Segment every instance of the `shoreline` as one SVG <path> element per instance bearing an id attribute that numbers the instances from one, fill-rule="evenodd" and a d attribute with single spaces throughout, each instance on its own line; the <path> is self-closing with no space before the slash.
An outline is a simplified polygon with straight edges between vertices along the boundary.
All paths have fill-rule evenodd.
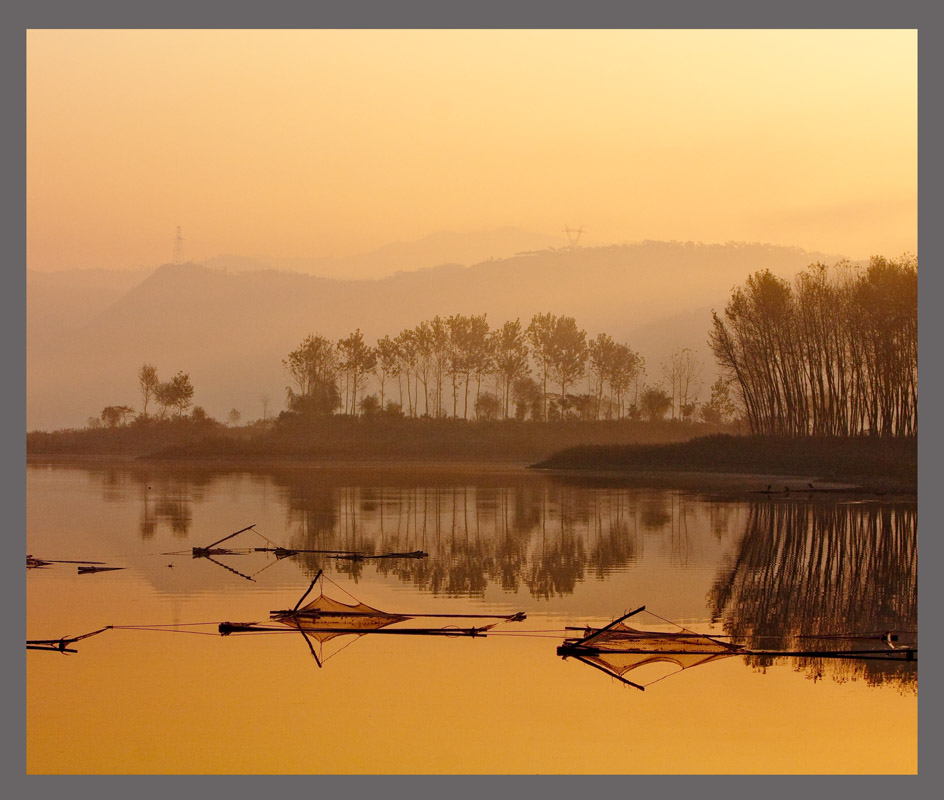
<path id="1" fill-rule="evenodd" d="M 715 435 L 691 439 L 685 442 L 660 445 L 591 445 L 567 448 L 530 468 L 560 474 L 627 479 L 639 475 L 674 474 L 676 480 L 683 478 L 704 482 L 709 474 L 713 484 L 750 481 L 753 490 L 772 495 L 795 492 L 840 491 L 857 491 L 881 494 L 917 494 L 917 439 L 840 438 L 800 439 L 783 437 Z"/>
<path id="2" fill-rule="evenodd" d="M 847 492 L 916 495 L 918 480 L 917 438 L 841 437 L 798 438 L 717 433 L 684 436 L 679 428 L 668 441 L 634 438 L 632 427 L 621 430 L 628 442 L 613 435 L 621 428 L 608 426 L 555 426 L 545 427 L 438 425 L 430 427 L 353 425 L 343 429 L 310 430 L 303 439 L 261 437 L 251 440 L 224 437 L 134 438 L 129 430 L 106 431 L 96 437 L 51 436 L 43 441 L 71 446 L 27 449 L 27 463 L 169 465 L 224 469 L 303 469 L 429 471 L 437 469 L 486 473 L 531 471 L 573 481 L 630 481 L 639 485 L 708 487 L 774 496 L 800 493 Z M 91 446 L 99 440 L 125 445 L 96 451 Z"/>
<path id="3" fill-rule="evenodd" d="M 557 469 L 528 466 L 530 472 L 577 481 L 611 483 L 631 482 L 636 485 L 709 491 L 734 491 L 773 499 L 808 498 L 824 495 L 861 495 L 915 497 L 918 488 L 895 483 L 843 480 L 835 478 L 825 479 L 817 476 L 797 474 L 792 475 L 754 472 L 712 471 L 673 469 L 650 470 L 634 469 Z"/>
<path id="4" fill-rule="evenodd" d="M 236 458 L 207 458 L 153 459 L 125 455 L 73 454 L 65 455 L 29 454 L 26 461 L 27 466 L 96 466 L 157 467 L 162 468 L 240 470 L 299 470 L 347 472 L 411 472 L 419 476 L 431 473 L 494 475 L 507 474 L 543 476 L 568 482 L 607 485 L 630 485 L 641 487 L 717 492 L 776 500 L 829 498 L 837 495 L 916 498 L 918 488 L 890 481 L 844 479 L 797 473 L 789 474 L 757 471 L 709 470 L 654 468 L 548 468 L 517 460 L 445 459 L 380 459 L 370 458 L 341 460 L 318 458 L 311 459 L 271 457 L 254 459 Z"/>

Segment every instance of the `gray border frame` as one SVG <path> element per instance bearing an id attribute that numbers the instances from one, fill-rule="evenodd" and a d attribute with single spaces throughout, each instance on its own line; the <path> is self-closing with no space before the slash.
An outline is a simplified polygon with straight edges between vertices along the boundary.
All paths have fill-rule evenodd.
<path id="1" fill-rule="evenodd" d="M 19 113 L 7 113 L 3 125 L 3 169 L 12 253 L 2 272 L 4 361 L 7 371 L 19 375 L 24 385 L 3 394 L 2 457 L 4 506 L 10 536 L 20 542 L 25 529 L 24 431 L 25 409 L 25 79 L 26 30 L 33 28 L 722 28 L 917 28 L 919 37 L 919 76 L 941 75 L 937 20 L 929 3 L 861 1 L 777 4 L 732 0 L 709 3 L 687 0 L 636 7 L 589 0 L 578 4 L 549 0 L 450 2 L 446 0 L 348 0 L 345 4 L 316 1 L 282 0 L 266 3 L 167 0 L 147 5 L 119 0 L 87 0 L 83 2 L 20 2 L 5 9 L 2 46 L 4 95 Z M 940 183 L 940 109 L 933 83 L 919 80 L 919 137 L 933 145 L 920 154 L 919 235 L 926 266 L 920 277 L 919 321 L 920 331 L 919 358 L 924 369 L 919 404 L 924 417 L 919 443 L 919 498 L 933 497 L 941 460 L 941 421 L 932 413 L 941 407 L 940 361 L 933 347 L 940 338 L 936 301 L 940 296 L 939 241 L 920 233 L 940 220 L 940 202 L 934 189 Z M 288 790 L 445 794 L 518 793 L 524 790 L 565 795 L 576 789 L 630 789 L 624 778 L 519 778 L 316 778 L 275 779 Z M 929 681 L 922 692 L 919 734 L 919 778 L 792 778 L 748 777 L 700 782 L 698 792 L 792 792 L 822 783 L 828 792 L 840 788 L 836 780 L 855 781 L 854 791 L 877 796 L 923 789 L 936 783 L 940 690 Z M 77 778 L 26 776 L 23 729 L 25 666 L 10 655 L 4 661 L 4 715 L 9 737 L 2 764 L 13 788 L 32 795 L 75 790 Z M 136 778 L 97 776 L 81 779 L 81 791 L 122 796 L 129 792 L 205 791 L 214 780 L 213 789 L 251 798 L 263 788 L 263 777 Z M 940 561 L 940 541 L 922 531 L 937 531 L 940 512 L 936 505 L 921 509 L 919 586 L 921 605 L 932 610 L 939 606 L 941 587 L 932 570 Z M 25 583 L 21 555 L 4 561 L 3 595 L 11 608 L 24 609 Z M 633 787 L 693 789 L 696 778 L 633 778 Z M 924 644 L 924 661 L 935 668 L 940 647 L 929 611 Z"/>

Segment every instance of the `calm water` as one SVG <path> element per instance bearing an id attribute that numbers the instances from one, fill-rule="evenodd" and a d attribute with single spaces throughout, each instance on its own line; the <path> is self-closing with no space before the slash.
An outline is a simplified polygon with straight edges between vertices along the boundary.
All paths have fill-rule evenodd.
<path id="1" fill-rule="evenodd" d="M 27 770 L 31 773 L 909 773 L 917 771 L 917 676 L 914 664 L 731 657 L 681 671 L 663 663 L 626 675 L 649 686 L 643 692 L 555 651 L 570 626 L 600 625 L 638 606 L 697 630 L 732 635 L 755 647 L 786 649 L 801 634 L 917 630 L 917 503 L 864 501 L 835 495 L 781 496 L 719 494 L 634 485 L 574 484 L 512 468 L 439 467 L 232 469 L 32 463 L 27 467 L 27 552 L 44 559 L 101 561 L 123 570 L 80 575 L 74 563 L 27 570 L 27 637 L 56 638 L 117 626 L 76 644 L 77 655 L 27 651 Z M 324 592 L 343 602 L 358 600 L 391 613 L 528 614 L 524 622 L 501 622 L 484 637 L 344 636 L 313 644 L 321 666 L 299 633 L 219 636 L 220 621 L 268 622 L 269 610 L 293 607 L 320 568 L 325 572 Z M 309 553 L 279 560 L 264 552 L 193 559 L 189 548 L 206 545 L 252 523 L 256 529 L 221 545 L 252 548 L 266 545 L 379 553 L 424 550 L 430 557 L 352 562 Z M 466 626 L 494 621 L 424 619 L 407 624 Z M 678 630 L 645 613 L 638 623 Z"/>

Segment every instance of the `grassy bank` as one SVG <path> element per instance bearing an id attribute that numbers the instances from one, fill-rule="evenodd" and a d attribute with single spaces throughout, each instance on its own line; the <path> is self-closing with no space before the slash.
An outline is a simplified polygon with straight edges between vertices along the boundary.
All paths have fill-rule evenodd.
<path id="1" fill-rule="evenodd" d="M 851 482 L 868 487 L 904 491 L 917 491 L 917 438 L 787 438 L 720 434 L 694 438 L 688 441 L 659 444 L 634 444 L 582 445 L 564 449 L 532 466 L 539 469 L 575 472 L 688 472 L 743 473 L 791 476 L 805 476 L 822 481 Z"/>
<path id="2" fill-rule="evenodd" d="M 245 461 L 279 459 L 346 461 L 377 460 L 412 461 L 423 460 L 528 463 L 544 459 L 560 449 L 582 445 L 623 444 L 648 444 L 680 442 L 718 430 L 703 424 L 673 422 L 609 421 L 563 421 L 559 422 L 434 420 L 430 419 L 332 417 L 327 419 L 278 421 L 265 425 L 232 428 L 189 419 L 156 421 L 109 428 L 27 433 L 27 454 L 49 456 L 80 456 L 99 455 L 157 459 L 201 459 Z"/>

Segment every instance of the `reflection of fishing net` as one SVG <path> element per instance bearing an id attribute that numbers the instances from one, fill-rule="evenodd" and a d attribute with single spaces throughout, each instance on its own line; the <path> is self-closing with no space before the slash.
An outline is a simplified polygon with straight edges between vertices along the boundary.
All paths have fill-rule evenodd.
<path id="1" fill-rule="evenodd" d="M 741 648 L 706 635 L 691 633 L 670 633 L 643 631 L 619 623 L 593 636 L 589 631 L 586 646 L 577 645 L 569 654 L 630 684 L 641 688 L 674 673 L 739 654 Z M 634 677 L 646 682 L 629 681 L 626 675 L 640 669 Z"/>
<path id="2" fill-rule="evenodd" d="M 880 634 L 814 634 L 797 638 L 844 641 L 855 644 L 837 649 L 834 643 L 830 649 L 761 650 L 728 641 L 726 637 L 696 632 L 678 625 L 679 632 L 647 631 L 625 625 L 625 620 L 647 610 L 643 605 L 599 629 L 585 628 L 582 637 L 567 639 L 558 649 L 558 655 L 578 660 L 638 689 L 642 689 L 672 674 L 735 655 L 744 656 L 764 665 L 774 658 L 794 658 L 805 664 L 827 660 L 865 662 L 905 662 L 906 666 L 914 667 L 917 657 L 917 647 L 903 646 L 899 636 L 891 632 Z M 661 667 L 662 674 L 652 678 L 653 670 L 646 670 L 645 675 L 633 674 L 632 681 L 627 676 L 643 667 Z M 652 612 L 646 612 L 665 622 L 670 622 Z"/>
<path id="3" fill-rule="evenodd" d="M 321 593 L 315 600 L 289 614 L 275 616 L 276 621 L 288 626 L 305 632 L 322 643 L 338 636 L 360 631 L 366 632 L 380 629 L 410 617 L 384 612 L 359 602 L 354 605 L 344 604 Z M 337 628 L 338 633 L 324 629 Z"/>
<path id="4" fill-rule="evenodd" d="M 236 633 L 287 633 L 294 630 L 300 632 L 320 667 L 326 659 L 323 653 L 323 645 L 337 637 L 350 636 L 348 643 L 334 651 L 333 656 L 365 634 L 384 634 L 404 636 L 484 636 L 497 622 L 482 626 L 462 628 L 455 625 L 436 627 L 423 627 L 413 626 L 388 628 L 396 623 L 420 617 L 465 618 L 496 618 L 506 622 L 524 620 L 526 615 L 522 612 L 507 614 L 466 614 L 421 612 L 408 614 L 383 612 L 360 601 L 328 578 L 320 569 L 307 589 L 292 609 L 270 611 L 270 620 L 277 625 L 223 622 L 218 627 L 221 636 Z M 343 603 L 324 594 L 324 581 L 330 582 L 350 597 L 353 603 Z M 321 587 L 319 596 L 302 606 L 320 580 Z"/>

